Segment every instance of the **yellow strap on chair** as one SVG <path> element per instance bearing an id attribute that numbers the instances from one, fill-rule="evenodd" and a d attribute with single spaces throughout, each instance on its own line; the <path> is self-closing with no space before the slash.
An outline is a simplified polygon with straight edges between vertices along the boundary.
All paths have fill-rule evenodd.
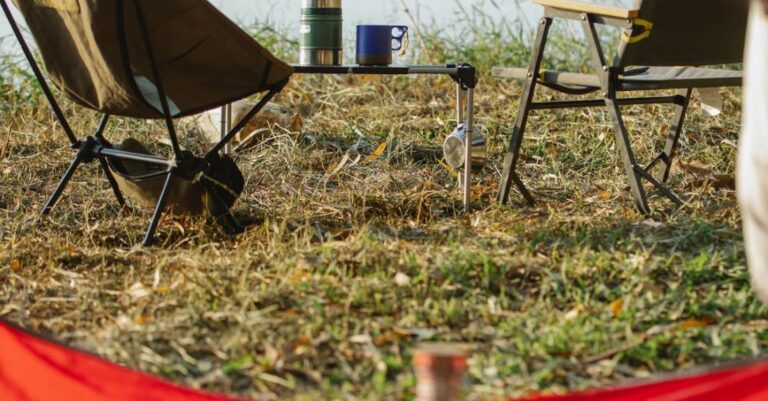
<path id="1" fill-rule="evenodd" d="M 622 36 L 622 40 L 627 43 L 636 43 L 648 38 L 651 34 L 654 24 L 650 21 L 644 19 L 638 18 L 633 19 L 633 24 L 641 27 L 645 30 L 641 33 L 633 36 L 625 31 Z"/>
<path id="2" fill-rule="evenodd" d="M 34 4 L 41 7 L 53 8 L 58 10 L 76 13 L 80 11 L 78 0 L 34 0 Z"/>
<path id="3" fill-rule="evenodd" d="M 224 183 L 208 175 L 201 171 L 195 178 L 193 182 L 197 183 L 203 180 L 205 180 L 215 185 L 224 190 L 236 198 L 239 196 L 234 190 Z"/>

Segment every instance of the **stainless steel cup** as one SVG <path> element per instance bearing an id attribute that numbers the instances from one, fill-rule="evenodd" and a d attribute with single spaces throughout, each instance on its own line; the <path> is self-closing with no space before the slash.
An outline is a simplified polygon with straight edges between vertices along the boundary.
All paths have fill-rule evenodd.
<path id="1" fill-rule="evenodd" d="M 443 150 L 445 159 L 448 165 L 456 169 L 464 168 L 465 162 L 465 146 L 467 134 L 466 128 L 464 124 L 460 124 L 444 141 Z M 482 169 L 485 165 L 487 161 L 487 146 L 484 137 L 477 132 L 473 132 L 471 156 L 472 169 L 476 171 Z"/>

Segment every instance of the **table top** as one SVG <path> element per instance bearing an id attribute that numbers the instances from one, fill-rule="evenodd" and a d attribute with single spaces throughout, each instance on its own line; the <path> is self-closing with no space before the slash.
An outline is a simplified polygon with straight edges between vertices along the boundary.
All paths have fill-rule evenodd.
<path id="1" fill-rule="evenodd" d="M 474 67 L 463 65 L 450 64 L 448 65 L 402 65 L 380 66 L 370 66 L 350 65 L 332 66 L 314 65 L 310 66 L 300 65 L 291 65 L 295 73 L 302 74 L 329 74 L 392 75 L 421 74 L 439 74 L 454 75 L 463 69 L 474 69 Z"/>

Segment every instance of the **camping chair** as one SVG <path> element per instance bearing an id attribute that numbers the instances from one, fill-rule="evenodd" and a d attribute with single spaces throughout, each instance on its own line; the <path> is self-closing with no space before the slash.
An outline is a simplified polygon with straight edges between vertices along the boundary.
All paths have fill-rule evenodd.
<path id="1" fill-rule="evenodd" d="M 647 181 L 679 206 L 683 204 L 681 198 L 665 185 L 668 179 L 692 93 L 693 88 L 715 88 L 741 85 L 742 75 L 739 71 L 699 66 L 742 63 L 749 2 L 729 0 L 636 0 L 634 8 L 626 9 L 570 0 L 533 0 L 545 8 L 545 16 L 540 20 L 529 68 L 493 68 L 494 76 L 525 79 L 521 102 L 505 161 L 498 197 L 500 204 L 507 204 L 513 182 L 531 206 L 535 203 L 516 171 L 529 114 L 532 110 L 606 106 L 614 125 L 615 136 L 636 208 L 643 214 L 650 213 L 643 180 Z M 633 152 L 620 107 L 640 104 L 672 104 L 675 108 L 675 116 L 663 151 L 645 167 L 639 165 Z M 591 51 L 594 74 L 542 70 L 542 58 L 553 18 L 562 18 L 580 22 L 586 35 L 586 42 Z M 606 59 L 596 28 L 597 24 L 624 28 L 621 44 L 612 64 Z M 603 99 L 533 102 L 537 84 L 571 95 L 582 95 L 599 92 Z M 669 96 L 618 98 L 618 92 L 662 90 L 682 90 L 684 94 Z M 662 169 L 654 176 L 653 169 L 660 165 Z"/>
<path id="2" fill-rule="evenodd" d="M 173 180 L 202 182 L 206 193 L 212 196 L 217 210 L 224 210 L 222 219 L 237 227 L 226 201 L 221 199 L 218 179 L 200 179 L 217 166 L 221 151 L 238 133 L 288 82 L 293 69 L 276 58 L 205 0 L 14 0 L 38 46 L 50 78 L 57 87 L 77 104 L 101 113 L 101 121 L 93 134 L 83 139 L 77 137 L 53 95 L 12 14 L 6 0 L 0 0 L 5 15 L 28 61 L 76 155 L 53 194 L 43 208 L 42 215 L 49 214 L 80 164 L 96 161 L 100 164 L 120 205 L 125 203 L 117 182 L 110 169 L 110 162 L 143 163 L 155 167 L 155 178 L 160 177 L 160 191 L 152 219 L 143 242 L 146 246 L 151 242 L 160 219 L 175 187 Z M 266 92 L 258 103 L 204 157 L 195 157 L 181 148 L 173 120 L 224 105 L 259 92 Z M 111 116 L 164 120 L 174 156 L 167 158 L 116 148 L 103 136 Z"/>

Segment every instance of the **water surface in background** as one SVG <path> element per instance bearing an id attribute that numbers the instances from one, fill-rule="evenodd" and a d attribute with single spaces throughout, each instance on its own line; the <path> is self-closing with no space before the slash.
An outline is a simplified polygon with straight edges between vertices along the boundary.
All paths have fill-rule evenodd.
<path id="1" fill-rule="evenodd" d="M 404 0 L 419 24 L 438 24 L 440 30 L 457 31 L 463 22 L 459 16 L 465 11 L 469 13 L 482 12 L 499 21 L 506 18 L 515 19 L 522 15 L 536 17 L 542 13 L 528 0 Z M 276 30 L 291 34 L 297 32 L 301 9 L 301 0 L 209 0 L 231 18 L 241 24 L 247 25 L 255 21 L 268 21 Z M 352 33 L 356 24 L 398 24 L 411 25 L 411 22 L 404 11 L 400 0 L 343 0 L 345 33 Z M 11 34 L 11 29 L 1 17 L 0 33 L 6 48 L 13 40 L 6 37 Z"/>
<path id="2" fill-rule="evenodd" d="M 462 23 L 461 15 L 465 12 L 479 12 L 489 15 L 495 20 L 524 18 L 529 21 L 537 19 L 542 15 L 541 7 L 537 6 L 530 0 L 404 0 L 418 23 L 439 23 L 441 28 L 449 28 L 453 25 Z M 239 21 L 246 22 L 256 19 L 262 20 L 266 17 L 280 26 L 292 28 L 297 27 L 301 6 L 301 0 L 210 0 L 229 15 Z M 358 24 L 396 24 L 411 22 L 404 11 L 401 0 L 343 0 L 344 17 L 347 29 Z M 581 0 L 588 3 L 629 6 L 633 4 L 635 0 Z"/>
<path id="3" fill-rule="evenodd" d="M 535 11 L 530 0 L 404 0 L 414 18 L 421 23 L 431 23 L 435 21 L 441 24 L 441 28 L 450 28 L 451 25 L 461 23 L 457 17 L 463 10 L 468 12 L 479 11 L 493 16 L 497 19 L 508 18 L 515 18 L 521 14 L 520 6 L 527 4 L 528 11 Z M 212 3 L 218 6 L 226 13 L 238 21 L 245 22 L 267 19 L 279 28 L 297 29 L 301 8 L 301 0 L 263 0 L 259 1 L 249 0 L 212 0 Z M 409 24 L 410 20 L 404 11 L 401 0 L 343 0 L 345 28 L 348 32 L 358 24 Z"/>
<path id="4" fill-rule="evenodd" d="M 461 32 L 470 21 L 464 15 L 480 13 L 487 15 L 495 22 L 521 20 L 528 22 L 534 21 L 542 15 L 541 7 L 537 6 L 530 0 L 404 0 L 405 4 L 410 8 L 413 17 L 417 20 L 419 25 L 439 30 L 447 34 Z M 278 31 L 288 33 L 292 38 L 297 36 L 301 5 L 301 0 L 209 0 L 231 18 L 241 24 L 247 25 L 256 21 L 266 21 Z M 398 24 L 411 25 L 412 23 L 404 11 L 401 0 L 343 0 L 344 20 L 344 29 L 347 39 L 354 31 L 354 27 L 359 24 Z M 3 49 L 15 48 L 15 41 L 11 36 L 11 30 L 4 18 L 0 17 L 0 35 Z M 629 6 L 635 0 L 582 0 L 592 3 Z"/>

